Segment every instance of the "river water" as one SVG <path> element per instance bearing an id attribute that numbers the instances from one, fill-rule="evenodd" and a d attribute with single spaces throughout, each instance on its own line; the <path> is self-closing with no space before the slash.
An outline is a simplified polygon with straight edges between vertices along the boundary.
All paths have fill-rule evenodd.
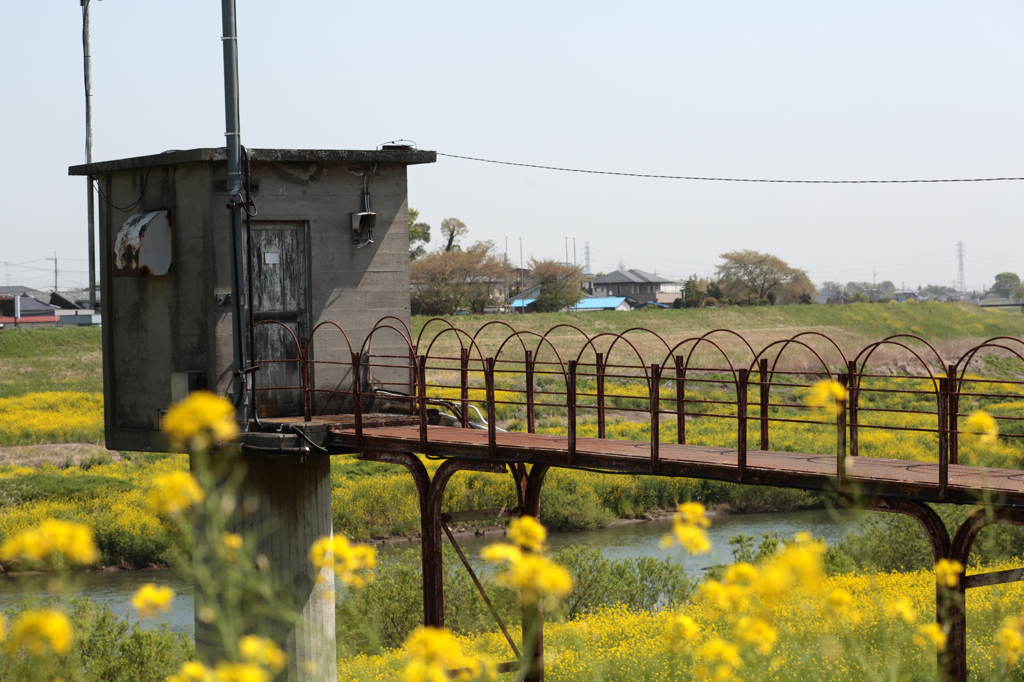
<path id="1" fill-rule="evenodd" d="M 593 531 L 552 533 L 548 543 L 552 552 L 571 545 L 590 544 L 597 546 L 608 560 L 643 556 L 668 557 L 695 573 L 732 561 L 728 539 L 739 534 L 753 536 L 757 545 L 762 534 L 775 531 L 785 538 L 806 530 L 833 544 L 855 527 L 856 520 L 852 513 L 821 510 L 779 513 L 723 515 L 714 517 L 709 533 L 713 547 L 709 554 L 691 557 L 681 548 L 662 549 L 659 542 L 671 529 L 671 518 L 635 523 L 625 523 Z M 66 593 L 72 596 L 88 596 L 96 605 L 107 604 L 117 614 L 130 614 L 130 597 L 144 583 L 170 586 L 176 593 L 171 612 L 143 622 L 144 627 L 158 627 L 165 622 L 172 631 L 192 634 L 194 630 L 193 587 L 170 570 L 148 571 L 81 572 L 73 575 L 73 585 Z M 49 597 L 47 576 L 30 575 L 17 578 L 0 578 L 0 611 L 10 608 L 26 597 Z M 484 546 L 502 540 L 501 533 L 489 533 L 482 537 L 468 536 L 456 538 L 474 568 L 480 566 L 479 552 Z M 382 556 L 398 549 L 418 546 L 418 542 L 409 541 L 381 547 Z"/>

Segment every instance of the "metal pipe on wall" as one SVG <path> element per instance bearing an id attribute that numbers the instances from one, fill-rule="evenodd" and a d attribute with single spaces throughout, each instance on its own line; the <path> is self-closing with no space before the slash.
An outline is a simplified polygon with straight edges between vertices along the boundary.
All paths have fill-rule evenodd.
<path id="1" fill-rule="evenodd" d="M 239 275 L 240 269 L 238 248 L 241 223 L 242 185 L 238 69 L 237 30 L 234 0 L 222 0 L 222 14 L 226 132 L 227 178 L 228 203 L 230 230 L 232 323 L 233 339 L 233 376 L 232 387 L 234 403 L 238 411 L 237 419 L 241 423 L 248 423 L 247 406 L 243 402 L 246 392 L 242 390 L 244 349 L 243 344 L 243 311 L 240 295 Z"/>

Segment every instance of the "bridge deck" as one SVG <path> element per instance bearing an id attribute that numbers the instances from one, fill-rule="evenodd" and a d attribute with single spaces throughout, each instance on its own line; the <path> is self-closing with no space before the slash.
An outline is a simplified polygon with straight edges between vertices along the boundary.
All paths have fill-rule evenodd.
<path id="1" fill-rule="evenodd" d="M 428 425 L 426 448 L 422 444 L 418 425 L 363 428 L 360 444 L 354 429 L 337 425 L 330 427 L 333 444 L 361 450 L 416 452 L 435 457 L 506 462 L 542 463 L 558 467 L 579 467 L 611 472 L 700 478 L 730 481 L 739 481 L 738 452 L 733 448 L 660 443 L 657 467 L 653 463 L 650 443 L 577 437 L 575 457 L 570 462 L 568 437 L 555 435 L 499 432 L 495 436 L 494 450 L 491 454 L 486 430 Z M 1024 507 L 1024 471 L 949 464 L 949 488 L 945 499 L 940 496 L 938 463 L 847 456 L 842 491 L 853 495 L 898 497 L 923 502 L 975 503 L 984 500 L 996 507 Z M 743 483 L 837 492 L 837 458 L 833 455 L 817 455 L 748 449 Z"/>

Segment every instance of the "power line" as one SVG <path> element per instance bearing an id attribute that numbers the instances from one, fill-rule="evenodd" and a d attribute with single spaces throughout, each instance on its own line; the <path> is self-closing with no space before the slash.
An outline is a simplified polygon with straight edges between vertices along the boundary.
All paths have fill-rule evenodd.
<path id="1" fill-rule="evenodd" d="M 822 180 L 788 179 L 731 178 L 721 177 L 681 176 L 604 171 L 580 169 L 503 161 L 436 152 L 437 156 L 494 164 L 565 172 L 643 178 L 716 182 L 759 183 L 792 184 L 903 184 L 989 182 L 1024 181 L 1024 177 L 955 178 L 951 179 L 896 179 L 866 180 Z"/>

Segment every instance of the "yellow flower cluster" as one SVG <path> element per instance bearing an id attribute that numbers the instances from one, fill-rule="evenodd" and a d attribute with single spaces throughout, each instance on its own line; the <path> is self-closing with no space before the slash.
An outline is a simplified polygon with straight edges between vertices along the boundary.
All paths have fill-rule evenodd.
<path id="1" fill-rule="evenodd" d="M 51 391 L 47 392 L 36 392 L 9 398 L 0 398 L 0 445 L 22 445 L 43 443 L 97 442 L 102 440 L 104 430 L 102 393 L 91 393 L 67 391 Z"/>
<path id="2" fill-rule="evenodd" d="M 995 634 L 1001 657 L 1006 661 L 1007 671 L 1014 666 L 1020 658 L 1024 648 L 1024 616 L 1019 618 L 1007 620 L 1003 627 Z"/>
<path id="3" fill-rule="evenodd" d="M 309 560 L 319 572 L 324 568 L 333 571 L 337 579 L 350 586 L 360 587 L 372 581 L 377 557 L 376 549 L 368 545 L 353 545 L 342 535 L 335 535 L 321 538 L 314 542 L 309 551 Z M 317 580 L 321 582 L 329 579 L 322 575 Z"/>
<path id="4" fill-rule="evenodd" d="M 488 562 L 505 566 L 494 578 L 497 584 L 519 589 L 524 604 L 536 604 L 544 594 L 551 603 L 569 594 L 574 586 L 572 577 L 564 568 L 538 553 L 546 536 L 546 529 L 532 517 L 524 517 L 510 523 L 509 535 L 518 545 L 497 543 L 484 548 L 480 556 Z"/>
<path id="5" fill-rule="evenodd" d="M 73 638 L 72 626 L 66 615 L 59 611 L 51 610 L 31 610 L 25 612 L 12 624 L 10 636 L 4 646 L 8 654 L 13 654 L 23 647 L 31 656 L 39 656 L 49 652 L 64 656 L 69 652 Z"/>
<path id="6" fill-rule="evenodd" d="M 935 622 L 919 625 L 913 637 L 913 642 L 918 646 L 924 648 L 933 646 L 937 652 L 944 650 L 947 642 L 947 632 L 942 626 Z"/>
<path id="7" fill-rule="evenodd" d="M 0 547 L 0 560 L 26 560 L 39 562 L 51 560 L 59 555 L 71 564 L 93 564 L 99 559 L 99 553 L 93 539 L 92 529 L 87 525 L 53 519 L 49 519 L 34 527 L 6 540 Z"/>
<path id="8" fill-rule="evenodd" d="M 940 586 L 952 589 L 957 587 L 959 581 L 959 577 L 964 571 L 964 566 L 956 560 L 940 559 L 935 565 L 934 569 L 937 581 Z"/>
<path id="9" fill-rule="evenodd" d="M 829 410 L 834 414 L 841 412 L 843 408 L 842 404 L 847 398 L 847 389 L 835 380 L 826 379 L 815 383 L 812 387 L 810 396 L 808 400 L 809 405 L 816 408 Z"/>
<path id="10" fill-rule="evenodd" d="M 457 680 L 495 680 L 498 674 L 493 659 L 485 655 L 470 657 L 465 656 L 456 638 L 446 629 L 422 626 L 415 629 L 406 640 L 403 647 L 406 663 L 401 674 L 403 682 L 449 682 L 453 677 Z"/>
<path id="11" fill-rule="evenodd" d="M 995 443 L 999 434 L 998 424 L 994 418 L 986 412 L 982 410 L 977 410 L 970 415 L 965 422 L 963 431 L 965 438 L 969 441 L 976 441 L 983 445 L 991 445 Z"/>
<path id="12" fill-rule="evenodd" d="M 546 528 L 531 516 L 524 516 L 513 520 L 510 524 L 508 530 L 508 536 L 513 542 L 525 551 L 539 552 L 543 550 L 543 546 L 547 536 Z"/>
<path id="13" fill-rule="evenodd" d="M 227 442 L 235 438 L 238 432 L 234 406 L 225 398 L 207 391 L 195 391 L 182 401 L 170 407 L 161 422 L 161 429 L 167 436 L 171 447 L 176 450 L 187 449 L 193 451 L 207 450 L 211 445 Z"/>
<path id="14" fill-rule="evenodd" d="M 250 635 L 242 637 L 239 641 L 239 655 L 241 662 L 235 663 L 223 661 L 217 663 L 212 669 L 196 661 L 190 661 L 183 663 L 178 672 L 167 678 L 166 682 L 268 682 L 286 666 L 286 656 L 274 642 L 265 638 Z"/>
<path id="15" fill-rule="evenodd" d="M 154 477 L 148 499 L 150 509 L 168 516 L 177 517 L 193 503 L 202 502 L 205 498 L 205 493 L 194 477 L 190 473 L 183 471 L 177 471 Z"/>
<path id="16" fill-rule="evenodd" d="M 711 547 L 710 541 L 704 529 L 710 526 L 710 521 L 707 517 L 705 508 L 702 504 L 693 502 L 679 504 L 673 519 L 673 532 L 664 537 L 661 543 L 663 547 L 670 546 L 673 542 L 677 542 L 692 555 L 701 554 L 710 551 Z"/>
<path id="17" fill-rule="evenodd" d="M 175 595 L 174 590 L 166 586 L 158 586 L 152 583 L 147 583 L 140 587 L 132 597 L 131 603 L 140 619 L 151 619 L 157 611 L 165 613 L 169 612 Z"/>
<path id="18" fill-rule="evenodd" d="M 222 543 L 225 549 L 225 553 L 227 560 L 233 562 L 237 560 L 238 552 L 244 546 L 244 539 L 240 534 L 232 533 L 226 531 L 222 533 Z"/>

